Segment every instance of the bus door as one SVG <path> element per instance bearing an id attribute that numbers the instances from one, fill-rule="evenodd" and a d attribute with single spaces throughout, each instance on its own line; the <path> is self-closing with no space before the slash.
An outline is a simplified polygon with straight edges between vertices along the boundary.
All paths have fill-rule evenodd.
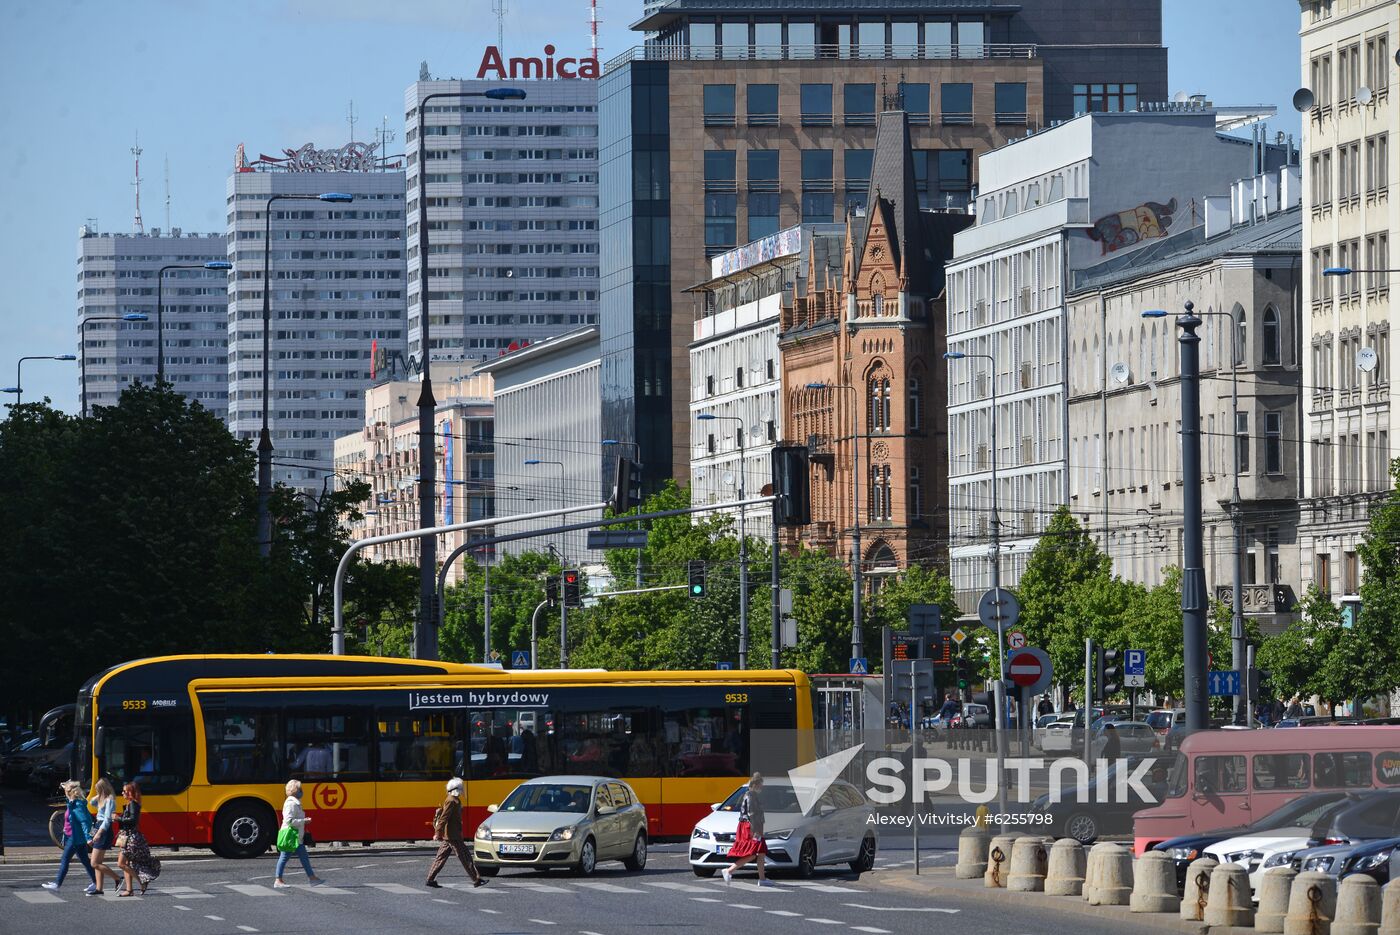
<path id="1" fill-rule="evenodd" d="M 352 703 L 337 704 L 334 710 L 287 709 L 284 721 L 285 760 L 290 777 L 301 781 L 303 788 L 302 806 L 312 820 L 307 827 L 314 839 L 320 841 L 370 841 L 376 834 L 376 789 L 373 772 L 371 707 Z"/>
<path id="2" fill-rule="evenodd" d="M 1252 822 L 1247 775 L 1247 757 L 1235 754 L 1202 754 L 1194 757 L 1192 763 L 1191 808 L 1193 829 L 1197 831 L 1248 825 Z"/>
<path id="3" fill-rule="evenodd" d="M 194 737 L 192 716 L 188 700 L 167 696 L 127 696 L 102 698 L 96 728 L 97 775 L 107 779 L 119 795 L 125 782 L 136 782 L 142 796 L 140 830 L 152 845 L 185 843 L 188 839 L 189 787 L 193 777 Z"/>

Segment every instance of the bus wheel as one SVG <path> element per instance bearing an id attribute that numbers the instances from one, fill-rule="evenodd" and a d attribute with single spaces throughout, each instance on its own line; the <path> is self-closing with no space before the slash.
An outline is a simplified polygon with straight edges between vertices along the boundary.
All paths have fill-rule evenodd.
<path id="1" fill-rule="evenodd" d="M 224 806 L 218 813 L 215 820 L 213 849 L 219 856 L 229 859 L 254 858 L 265 852 L 272 842 L 276 830 L 277 822 L 274 811 L 263 802 L 252 800 L 240 800 Z"/>

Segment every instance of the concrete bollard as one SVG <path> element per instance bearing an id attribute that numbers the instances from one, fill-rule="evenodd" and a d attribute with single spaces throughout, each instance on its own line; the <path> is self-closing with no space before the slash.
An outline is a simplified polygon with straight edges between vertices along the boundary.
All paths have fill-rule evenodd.
<path id="1" fill-rule="evenodd" d="M 1291 887 L 1288 910 L 1284 924 L 1284 935 L 1330 935 L 1332 919 L 1335 918 L 1337 901 L 1335 880 L 1323 872 L 1309 871 L 1298 874 Z"/>
<path id="2" fill-rule="evenodd" d="M 1378 935 L 1400 935 L 1400 879 L 1395 879 L 1382 888 L 1382 920 Z"/>
<path id="3" fill-rule="evenodd" d="M 1331 928 L 1332 935 L 1377 935 L 1382 917 L 1381 892 L 1379 884 L 1372 878 L 1363 874 L 1355 874 L 1343 880 L 1338 890 L 1336 912 Z"/>
<path id="4" fill-rule="evenodd" d="M 1255 922 L 1251 888 L 1246 867 L 1236 862 L 1217 865 L 1211 873 L 1208 897 L 1203 919 L 1210 926 L 1226 926 L 1249 927 Z"/>
<path id="5" fill-rule="evenodd" d="M 1016 835 L 1000 834 L 992 837 L 989 848 L 987 868 L 983 876 L 985 887 L 990 888 L 1006 888 L 1008 872 Z"/>
<path id="6" fill-rule="evenodd" d="M 1021 836 L 1015 839 L 1007 882 L 1007 890 L 1021 892 L 1043 892 L 1048 868 L 1048 858 L 1046 842 L 1044 838 L 1036 836 Z"/>
<path id="7" fill-rule="evenodd" d="M 1290 867 L 1279 867 L 1263 873 L 1258 893 L 1258 906 L 1255 917 L 1255 930 L 1261 933 L 1282 933 L 1289 900 L 1289 893 L 1297 872 Z"/>
<path id="8" fill-rule="evenodd" d="M 1209 893 L 1211 873 L 1218 864 L 1213 858 L 1203 857 L 1191 862 L 1187 871 L 1183 896 L 1180 907 L 1180 918 L 1189 921 L 1203 921 Z"/>
<path id="9" fill-rule="evenodd" d="M 990 834 L 979 823 L 963 829 L 959 836 L 957 862 L 955 866 L 955 878 L 960 879 L 975 879 L 983 876 L 987 868 L 987 860 L 990 838 Z"/>
<path id="10" fill-rule="evenodd" d="M 1129 905 L 1132 912 L 1155 913 L 1179 912 L 1180 898 L 1177 892 L 1175 864 L 1165 852 L 1155 850 L 1144 853 L 1137 861 L 1133 869 L 1134 881 Z"/>
<path id="11" fill-rule="evenodd" d="M 1128 848 L 1115 844 L 1095 845 L 1091 855 L 1102 847 L 1106 847 L 1100 857 L 1092 891 L 1088 897 L 1089 905 L 1123 906 L 1129 904 L 1133 885 L 1133 861 L 1131 852 Z"/>
<path id="12" fill-rule="evenodd" d="M 1087 900 L 1092 902 L 1097 885 L 1101 876 L 1102 864 L 1105 856 L 1116 846 L 1105 841 L 1091 846 L 1086 857 L 1086 870 L 1081 895 Z"/>
<path id="13" fill-rule="evenodd" d="M 1073 838 L 1063 838 L 1054 842 L 1049 853 L 1047 874 L 1045 882 L 1045 892 L 1050 895 L 1077 896 L 1082 895 L 1086 870 L 1086 856 L 1082 844 Z"/>

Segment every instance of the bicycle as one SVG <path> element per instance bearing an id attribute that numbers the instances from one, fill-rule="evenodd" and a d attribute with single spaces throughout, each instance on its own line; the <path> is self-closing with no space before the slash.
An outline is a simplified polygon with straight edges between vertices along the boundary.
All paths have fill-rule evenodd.
<path id="1" fill-rule="evenodd" d="M 64 846 L 63 837 L 63 829 L 65 821 L 67 808 L 66 801 L 51 800 L 48 804 L 55 809 L 51 814 L 48 821 L 48 833 L 55 846 L 62 850 Z"/>

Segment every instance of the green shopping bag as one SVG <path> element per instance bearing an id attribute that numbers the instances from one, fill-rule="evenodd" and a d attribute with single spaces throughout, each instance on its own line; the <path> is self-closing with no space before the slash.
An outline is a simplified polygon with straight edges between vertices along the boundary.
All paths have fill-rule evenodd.
<path id="1" fill-rule="evenodd" d="M 276 848 L 279 852 L 288 853 L 296 852 L 300 844 L 300 836 L 296 828 L 288 826 L 280 829 L 279 833 L 276 840 Z"/>

